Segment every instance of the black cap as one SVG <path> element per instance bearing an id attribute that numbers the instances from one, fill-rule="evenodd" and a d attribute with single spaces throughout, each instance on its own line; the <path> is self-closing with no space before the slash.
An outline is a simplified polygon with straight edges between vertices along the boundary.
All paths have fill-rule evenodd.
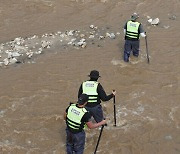
<path id="1" fill-rule="evenodd" d="M 78 100 L 78 104 L 82 105 L 86 102 L 88 101 L 88 95 L 86 94 L 81 94 Z"/>
<path id="2" fill-rule="evenodd" d="M 99 75 L 99 71 L 95 70 L 92 70 L 90 73 L 90 75 L 87 75 L 92 78 L 98 78 L 102 76 Z"/>

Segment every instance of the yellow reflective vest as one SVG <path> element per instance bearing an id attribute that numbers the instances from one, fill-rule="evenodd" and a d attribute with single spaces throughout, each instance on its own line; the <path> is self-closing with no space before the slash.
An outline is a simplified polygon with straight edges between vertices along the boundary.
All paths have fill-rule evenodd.
<path id="1" fill-rule="evenodd" d="M 87 111 L 85 108 L 79 108 L 75 105 L 77 104 L 71 104 L 68 109 L 66 121 L 68 127 L 76 131 L 81 131 L 84 127 L 85 123 L 82 123 L 81 120 L 84 115 Z"/>
<path id="2" fill-rule="evenodd" d="M 139 37 L 139 32 L 138 31 L 140 24 L 139 22 L 128 21 L 127 23 L 126 36 L 125 34 L 126 38 L 133 39 L 137 39 L 138 41 Z"/>
<path id="3" fill-rule="evenodd" d="M 96 103 L 98 98 L 97 88 L 99 83 L 96 81 L 85 81 L 84 83 L 83 81 L 82 88 L 82 93 L 84 93 L 88 95 L 89 96 L 88 101 L 88 103 Z"/>

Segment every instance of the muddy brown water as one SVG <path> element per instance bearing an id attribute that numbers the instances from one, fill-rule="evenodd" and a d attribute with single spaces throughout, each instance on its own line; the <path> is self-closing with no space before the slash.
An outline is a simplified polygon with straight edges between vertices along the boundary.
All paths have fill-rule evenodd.
<path id="1" fill-rule="evenodd" d="M 98 149 L 98 154 L 180 154 L 180 111 L 179 107 L 180 97 L 180 43 L 179 39 L 180 15 L 180 4 L 179 0 L 161 0 L 155 1 L 141 0 L 115 0 L 111 1 L 89 0 L 54 0 L 50 1 L 46 0 L 0 0 L 0 42 L 4 43 L 18 37 L 28 37 L 34 35 L 41 35 L 45 33 L 74 29 L 87 30 L 89 25 L 93 24 L 99 27 L 109 27 L 113 30 L 122 33 L 114 40 L 107 40 L 101 43 L 100 48 L 96 43 L 84 49 L 62 48 L 54 48 L 36 58 L 34 63 L 27 63 L 18 65 L 8 66 L 0 69 L 0 143 L 0 153 L 7 154 L 11 153 L 16 154 L 46 153 L 65 154 L 65 123 L 63 119 L 63 114 L 65 109 L 70 101 L 76 102 L 78 89 L 83 80 L 88 80 L 87 76 L 92 69 L 98 69 L 102 78 L 99 79 L 108 94 L 115 88 L 117 92 L 116 100 L 117 118 L 117 127 L 113 127 L 113 100 L 102 104 L 109 125 L 103 130 L 103 134 Z M 124 63 L 122 59 L 123 47 L 123 27 L 124 23 L 129 17 L 132 12 L 136 12 L 140 13 L 141 18 L 139 19 L 143 24 L 148 36 L 148 44 L 150 56 L 150 64 L 147 64 L 145 42 L 141 37 L 141 53 L 139 58 L 131 57 L 131 63 Z M 98 129 L 87 130 L 86 144 L 84 154 L 93 154 L 99 133 Z M 158 17 L 161 23 L 157 26 L 151 26 L 147 24 L 147 16 L 154 18 Z M 177 17 L 173 20 L 170 18 L 173 14 Z"/>

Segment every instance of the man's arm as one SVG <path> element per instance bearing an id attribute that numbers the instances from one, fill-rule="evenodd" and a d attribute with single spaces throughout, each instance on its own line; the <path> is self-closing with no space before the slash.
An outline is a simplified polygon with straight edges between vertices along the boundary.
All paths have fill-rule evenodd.
<path id="1" fill-rule="evenodd" d="M 78 98 L 79 98 L 83 91 L 82 90 L 82 83 L 81 85 L 78 92 Z"/>
<path id="2" fill-rule="evenodd" d="M 85 125 L 89 126 L 87 127 L 91 129 L 96 128 L 107 123 L 106 122 L 105 120 L 100 121 L 102 122 L 97 123 L 93 123 L 91 120 L 91 114 L 88 112 L 86 112 L 83 117 L 81 121 L 82 122 L 87 124 Z"/>
<path id="3" fill-rule="evenodd" d="M 69 106 L 68 106 L 65 111 L 64 114 L 64 120 L 66 120 L 67 116 L 67 111 L 68 113 Z"/>
<path id="4" fill-rule="evenodd" d="M 91 129 L 96 128 L 102 125 L 105 125 L 106 123 L 105 119 L 104 121 L 103 119 L 102 121 L 98 123 L 94 123 L 90 121 L 88 122 L 86 122 L 86 125 L 89 126 L 87 127 Z"/>
<path id="5" fill-rule="evenodd" d="M 124 34 L 126 34 L 127 26 L 127 21 L 125 25 L 124 24 L 124 28 L 123 31 L 124 29 Z"/>
<path id="6" fill-rule="evenodd" d="M 64 115 L 64 119 L 65 121 L 67 117 L 67 113 L 65 111 Z"/>
<path id="7" fill-rule="evenodd" d="M 139 29 L 139 30 L 141 37 L 146 37 L 146 35 L 143 28 L 142 24 L 140 24 Z"/>
<path id="8" fill-rule="evenodd" d="M 114 97 L 115 93 L 116 92 L 114 92 L 109 95 L 107 95 L 104 89 L 100 83 L 98 85 L 97 91 L 99 96 L 102 101 L 108 101 L 112 98 Z M 114 94 L 113 95 L 113 93 L 114 93 Z"/>

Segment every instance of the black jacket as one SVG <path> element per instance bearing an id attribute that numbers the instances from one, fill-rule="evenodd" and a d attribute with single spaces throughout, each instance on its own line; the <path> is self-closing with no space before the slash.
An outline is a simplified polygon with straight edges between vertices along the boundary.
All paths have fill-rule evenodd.
<path id="1" fill-rule="evenodd" d="M 113 98 L 114 95 L 112 93 L 109 95 L 107 95 L 104 89 L 100 83 L 98 83 L 97 91 L 98 95 L 98 98 L 97 103 L 87 103 L 87 105 L 85 106 L 89 107 L 93 107 L 101 103 L 101 101 L 108 101 L 112 98 Z M 79 89 L 78 95 L 78 99 L 79 98 L 83 91 L 82 88 L 82 83 Z M 94 80 L 88 80 L 91 81 L 96 81 Z"/>

